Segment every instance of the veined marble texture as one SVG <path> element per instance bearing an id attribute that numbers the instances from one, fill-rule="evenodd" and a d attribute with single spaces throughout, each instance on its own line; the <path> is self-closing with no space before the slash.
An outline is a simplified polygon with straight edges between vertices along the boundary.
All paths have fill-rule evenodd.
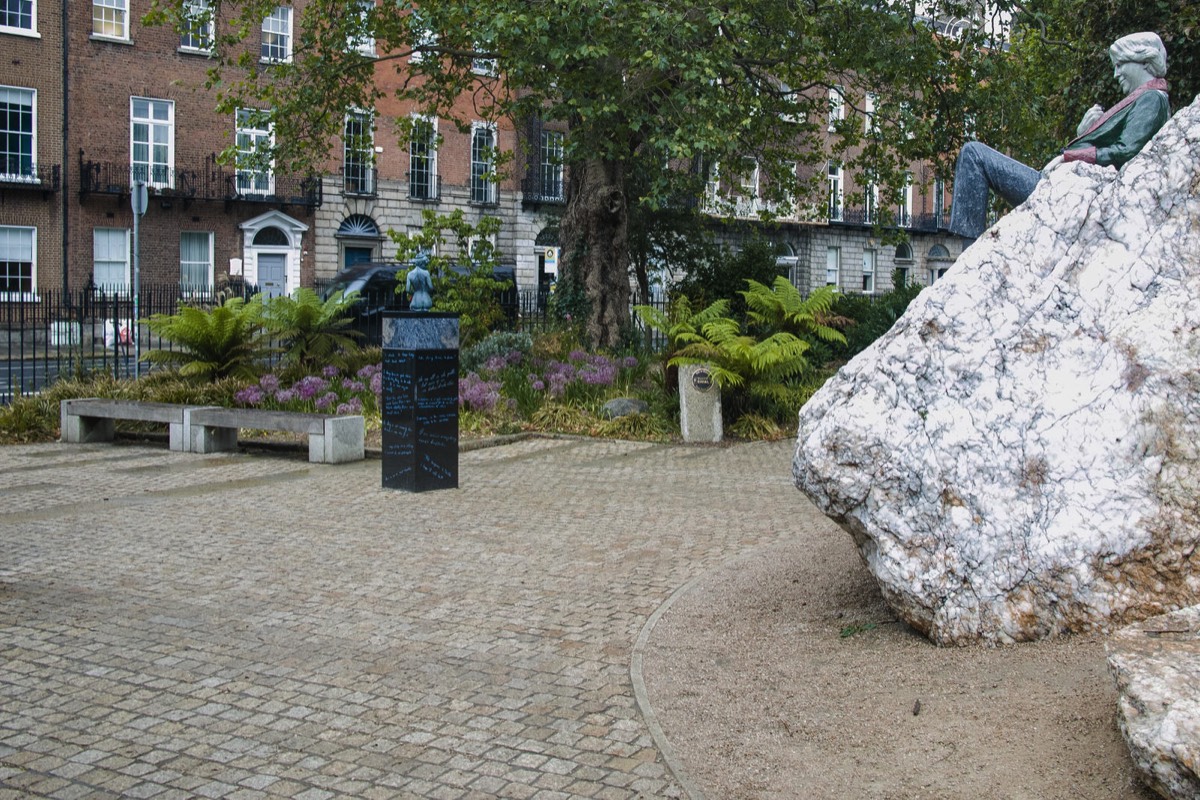
<path id="1" fill-rule="evenodd" d="M 891 331 L 841 369 L 801 411 L 793 470 L 796 486 L 852 535 L 890 605 L 903 619 L 939 644 L 1030 640 L 1069 631 L 1105 630 L 1200 601 L 1200 461 L 1200 105 L 1199 101 L 1179 112 L 1123 171 L 1080 163 L 1062 164 L 1042 180 L 1028 201 L 983 234 L 946 275 L 921 293 Z"/>

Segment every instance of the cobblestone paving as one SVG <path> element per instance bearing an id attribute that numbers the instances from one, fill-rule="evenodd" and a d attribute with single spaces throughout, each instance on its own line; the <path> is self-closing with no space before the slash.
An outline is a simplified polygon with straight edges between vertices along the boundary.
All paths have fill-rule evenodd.
<path id="1" fill-rule="evenodd" d="M 379 461 L 337 466 L 311 465 L 300 456 L 192 455 L 144 445 L 39 445 L 0 449 L 0 797 L 256 797 L 619 798 L 681 796 L 634 702 L 629 670 L 631 647 L 649 615 L 684 582 L 736 554 L 786 535 L 800 498 L 790 484 L 790 443 L 701 448 L 603 441 L 533 440 L 462 454 L 460 490 L 415 495 L 381 490 Z"/>

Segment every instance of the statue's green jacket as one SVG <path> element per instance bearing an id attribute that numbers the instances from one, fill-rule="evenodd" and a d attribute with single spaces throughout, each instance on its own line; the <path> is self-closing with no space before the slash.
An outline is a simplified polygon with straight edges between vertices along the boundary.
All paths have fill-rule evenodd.
<path id="1" fill-rule="evenodd" d="M 1165 123 L 1171 117 L 1166 80 L 1154 79 L 1136 89 L 1125 98 L 1102 115 L 1089 130 L 1068 144 L 1063 153 L 1065 161 L 1081 161 L 1107 166 L 1120 167 L 1135 156 Z"/>

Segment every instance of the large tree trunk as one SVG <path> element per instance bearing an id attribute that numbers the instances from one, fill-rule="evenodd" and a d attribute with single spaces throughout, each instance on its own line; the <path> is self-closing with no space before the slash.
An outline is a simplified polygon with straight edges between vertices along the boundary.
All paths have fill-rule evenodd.
<path id="1" fill-rule="evenodd" d="M 590 306 L 586 324 L 586 333 L 593 346 L 613 348 L 618 345 L 621 332 L 628 322 L 630 295 L 628 272 L 628 212 L 623 163 L 595 160 L 571 163 L 566 207 L 560 226 L 560 243 L 563 266 L 570 278 L 583 288 Z"/>

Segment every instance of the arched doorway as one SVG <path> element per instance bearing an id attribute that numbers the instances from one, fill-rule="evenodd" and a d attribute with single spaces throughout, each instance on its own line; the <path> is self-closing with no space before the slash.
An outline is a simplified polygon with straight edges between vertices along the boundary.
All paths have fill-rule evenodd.
<path id="1" fill-rule="evenodd" d="M 382 244 L 385 238 L 381 233 L 377 224 L 371 217 L 361 214 L 352 214 L 343 221 L 335 234 L 340 250 L 339 264 L 343 270 L 356 264 L 384 260 L 382 256 Z"/>
<path id="2" fill-rule="evenodd" d="M 559 258 L 560 250 L 558 246 L 559 230 L 554 227 L 549 227 L 542 230 L 535 239 L 534 245 L 537 252 L 538 273 L 537 278 L 538 306 L 539 310 L 544 309 L 549 296 L 558 278 L 559 270 Z"/>
<path id="3" fill-rule="evenodd" d="M 257 285 L 264 295 L 271 297 L 287 294 L 300 285 L 300 268 L 302 239 L 309 226 L 279 211 L 271 211 L 240 224 L 244 239 L 243 252 L 245 268 L 245 278 L 249 284 Z"/>

